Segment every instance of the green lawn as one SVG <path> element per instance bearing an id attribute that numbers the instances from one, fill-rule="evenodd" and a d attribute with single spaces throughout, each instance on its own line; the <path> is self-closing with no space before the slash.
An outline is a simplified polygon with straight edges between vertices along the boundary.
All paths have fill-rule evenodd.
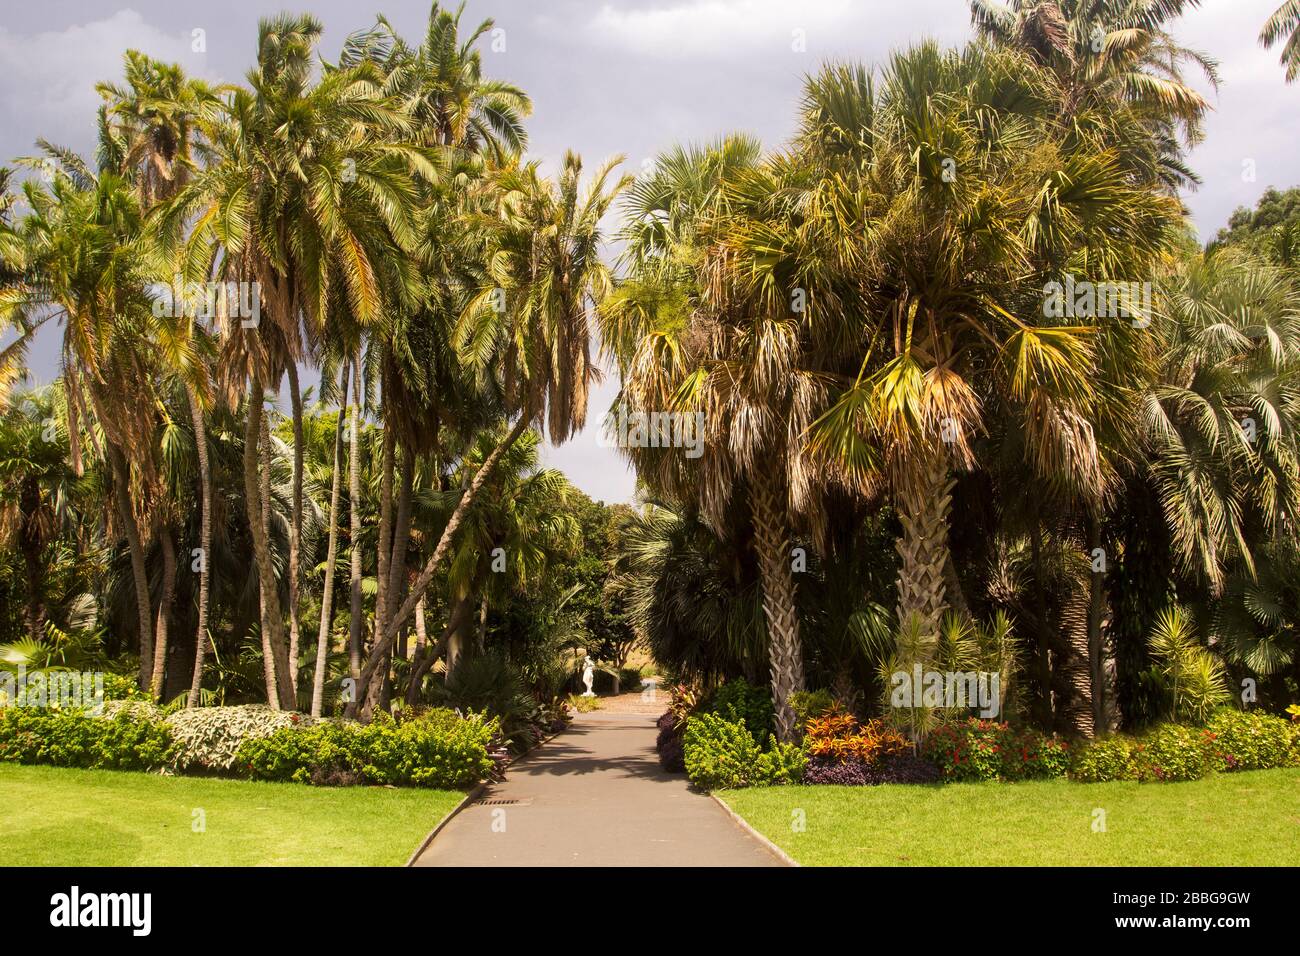
<path id="1" fill-rule="evenodd" d="M 1197 865 L 1295 865 L 1300 859 L 1300 768 L 1214 775 L 1197 782 L 1170 784 L 1040 782 L 866 787 L 816 786 L 757 788 L 718 794 L 747 821 L 803 865 Z M 1105 832 L 1093 832 L 1094 810 L 1105 810 Z M 795 832 L 800 812 L 807 825 L 803 832 Z"/>
<path id="2" fill-rule="evenodd" d="M 464 795 L 454 791 L 368 787 L 316 788 L 303 785 L 160 776 L 151 774 L 0 764 L 0 862 L 4 865 L 138 866 L 161 865 L 402 865 L 433 827 Z M 195 810 L 202 810 L 205 832 L 194 832 Z"/>

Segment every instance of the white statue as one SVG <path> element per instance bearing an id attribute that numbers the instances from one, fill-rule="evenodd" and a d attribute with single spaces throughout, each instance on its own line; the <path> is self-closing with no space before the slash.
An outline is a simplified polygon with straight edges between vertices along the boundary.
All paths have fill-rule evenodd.
<path id="1" fill-rule="evenodd" d="M 592 657 L 589 655 L 585 657 L 584 662 L 582 678 L 586 689 L 582 696 L 585 697 L 593 697 L 597 695 L 593 692 L 594 670 L 594 663 Z"/>

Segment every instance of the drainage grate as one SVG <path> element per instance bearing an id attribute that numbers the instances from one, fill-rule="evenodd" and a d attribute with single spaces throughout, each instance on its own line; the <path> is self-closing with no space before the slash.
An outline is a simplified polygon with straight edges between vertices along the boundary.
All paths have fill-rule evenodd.
<path id="1" fill-rule="evenodd" d="M 525 806 L 531 804 L 531 800 L 500 798 L 496 799 L 483 799 L 476 802 L 476 805 L 485 806 Z"/>

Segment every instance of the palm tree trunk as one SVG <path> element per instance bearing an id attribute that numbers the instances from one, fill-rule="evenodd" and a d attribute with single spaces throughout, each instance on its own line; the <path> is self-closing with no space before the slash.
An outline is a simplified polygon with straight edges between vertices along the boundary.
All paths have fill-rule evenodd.
<path id="1" fill-rule="evenodd" d="M 505 451 L 513 445 L 527 428 L 529 416 L 521 415 L 509 433 L 486 458 L 458 503 L 444 529 L 435 549 L 400 608 L 389 619 L 384 632 L 377 642 L 361 675 L 360 686 L 368 688 L 382 657 L 393 645 L 397 632 L 413 613 L 415 605 L 427 590 L 437 569 L 449 550 L 452 538 L 483 485 Z M 355 716 L 358 708 L 356 701 L 349 709 L 348 716 Z"/>
<path id="2" fill-rule="evenodd" d="M 454 634 L 459 632 L 470 609 L 470 602 L 467 597 L 457 603 L 450 616 L 448 622 L 437 643 L 431 647 L 426 644 L 422 653 L 417 653 L 408 682 L 405 698 L 407 704 L 414 706 L 420 702 L 419 692 L 422 680 L 443 653 L 450 650 L 450 643 Z M 450 667 L 451 660 L 449 655 L 448 663 Z M 416 628 L 420 628 L 418 619 Z"/>
<path id="3" fill-rule="evenodd" d="M 270 550 L 267 520 L 268 503 L 263 496 L 263 484 L 259 475 L 263 432 L 263 387 L 259 376 L 255 375 L 247 409 L 245 434 L 244 469 L 246 509 L 258 575 L 261 616 L 263 666 L 268 705 L 275 709 L 281 709 L 281 695 L 278 687 L 275 646 L 283 641 L 283 625 L 278 604 L 278 592 Z M 266 465 L 269 472 L 269 458 Z"/>
<path id="4" fill-rule="evenodd" d="M 139 685 L 143 691 L 151 687 L 153 649 L 152 612 L 144 550 L 129 491 L 129 471 L 120 449 L 111 441 L 105 441 L 105 449 L 113 476 L 114 494 L 118 514 L 128 546 L 136 595 L 140 646 Z"/>
<path id="5" fill-rule="evenodd" d="M 1090 679 L 1093 726 L 1094 733 L 1106 729 L 1106 713 L 1104 661 L 1102 627 L 1106 601 L 1104 575 L 1102 571 L 1091 571 L 1089 581 L 1088 640 L 1088 663 Z M 1087 545 L 1090 563 L 1095 551 L 1101 547 L 1101 532 L 1100 523 L 1096 516 L 1090 513 L 1086 516 Z"/>
<path id="6" fill-rule="evenodd" d="M 187 707 L 192 708 L 199 705 L 204 661 L 208 640 L 207 623 L 210 582 L 209 567 L 212 529 L 211 524 L 212 484 L 204 415 L 196 392 L 192 385 L 187 385 L 187 394 L 194 430 L 201 488 L 201 510 L 200 549 L 201 559 L 198 604 L 198 619 L 194 670 Z"/>
<path id="7" fill-rule="evenodd" d="M 395 518 L 392 527 L 392 543 L 391 554 L 387 562 L 388 575 L 384 606 L 386 610 L 404 601 L 408 577 L 407 572 L 406 555 L 409 539 L 416 458 L 414 452 L 404 446 L 402 450 L 402 473 Z M 379 693 L 378 698 L 374 700 L 374 687 L 370 688 L 372 700 L 368 701 L 368 712 L 372 714 L 375 706 L 387 707 L 391 697 L 391 686 L 385 669 L 385 679 L 378 683 Z M 407 636 L 409 632 L 409 623 L 402 626 L 399 655 L 405 658 Z M 388 656 L 390 664 L 392 656 L 390 651 Z"/>
<path id="8" fill-rule="evenodd" d="M 913 614 L 920 618 L 925 636 L 937 635 L 943 614 L 948 605 L 945 566 L 949 560 L 948 519 L 954 482 L 949 476 L 946 459 L 941 449 L 931 449 L 928 454 L 919 454 L 905 460 L 899 469 L 895 489 L 903 531 L 897 546 L 901 559 L 898 582 L 898 619 L 901 627 Z"/>
<path id="9" fill-rule="evenodd" d="M 323 586 L 321 616 L 319 629 L 311 708 L 311 716 L 318 717 L 322 714 L 324 686 L 327 674 L 331 627 L 333 618 L 334 586 L 337 561 L 338 522 L 341 492 L 342 451 L 346 427 L 344 423 L 345 410 L 348 405 L 348 363 L 344 362 L 340 377 L 340 414 L 337 421 L 335 434 L 326 567 Z"/>
<path id="10" fill-rule="evenodd" d="M 485 590 L 481 598 L 479 609 L 477 632 L 477 648 L 481 653 L 485 648 L 488 608 L 488 596 Z"/>
<path id="11" fill-rule="evenodd" d="M 763 593 L 763 607 L 768 635 L 768 652 L 778 740 L 793 743 L 799 736 L 796 716 L 791 703 L 792 694 L 804 690 L 804 675 L 799 624 L 795 603 L 794 582 L 790 563 L 787 512 L 783 498 L 769 472 L 754 474 L 751 484 L 751 505 Z"/>
<path id="12" fill-rule="evenodd" d="M 1069 718 L 1071 729 L 1082 738 L 1090 739 L 1095 733 L 1092 673 L 1090 658 L 1090 623 L 1091 601 L 1090 586 L 1077 579 L 1077 575 L 1071 575 L 1062 615 L 1062 623 L 1068 635 L 1069 643 L 1068 678 L 1070 687 Z"/>
<path id="13" fill-rule="evenodd" d="M 175 547 L 170 528 L 164 525 L 160 534 L 163 559 L 163 574 L 162 589 L 157 616 L 150 688 L 153 699 L 161 699 L 164 691 L 164 676 L 167 657 L 169 632 L 175 593 L 177 560 Z"/>
<path id="14" fill-rule="evenodd" d="M 389 600 L 391 546 L 393 509 L 393 485 L 395 461 L 393 430 L 385 426 L 382 444 L 379 539 L 377 545 L 377 577 L 376 606 L 374 630 L 378 645 L 378 636 L 384 629 Z M 389 674 L 390 652 L 372 649 L 372 655 L 381 654 L 378 671 L 379 679 L 366 684 L 366 696 L 363 713 L 363 719 L 369 719 L 378 705 L 382 696 L 381 689 Z"/>
<path id="15" fill-rule="evenodd" d="M 425 615 L 425 599 L 422 597 L 417 604 L 414 615 L 415 629 L 417 638 L 414 653 L 418 656 L 426 647 L 428 642 L 427 627 Z"/>
<path id="16" fill-rule="evenodd" d="M 45 587 L 44 563 L 41 559 L 43 544 L 39 516 L 41 505 L 41 494 L 38 479 L 28 478 L 23 484 L 20 502 L 23 519 L 19 543 L 24 559 L 28 597 L 26 612 L 28 634 L 30 639 L 38 642 L 43 640 L 46 611 L 43 598 Z"/>
<path id="17" fill-rule="evenodd" d="M 353 361 L 353 404 L 351 410 L 351 422 L 349 476 L 350 508 L 350 618 L 349 653 L 349 673 L 354 682 L 353 704 L 360 689 L 361 655 L 364 630 L 362 591 L 362 554 L 360 544 L 362 526 L 361 509 L 360 469 L 361 443 L 360 437 L 361 391 L 360 354 Z"/>
<path id="18" fill-rule="evenodd" d="M 298 664 L 300 645 L 299 598 L 299 573 L 303 504 L 303 413 L 297 366 L 293 360 L 286 365 L 290 394 L 294 449 L 292 475 L 292 512 L 289 537 L 288 578 L 289 620 L 290 624 L 287 680 L 296 693 L 298 682 Z"/>

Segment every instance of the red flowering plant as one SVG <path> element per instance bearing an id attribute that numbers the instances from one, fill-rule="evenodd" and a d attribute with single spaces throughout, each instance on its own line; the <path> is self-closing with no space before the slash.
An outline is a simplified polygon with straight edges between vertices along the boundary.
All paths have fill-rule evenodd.
<path id="1" fill-rule="evenodd" d="M 1008 723 L 976 718 L 941 724 L 927 736 L 922 747 L 923 756 L 940 768 L 947 780 L 961 782 L 1037 779 L 1065 776 L 1069 765 L 1068 745 L 1055 737 L 1047 737 L 1028 729 L 1012 729 Z"/>

